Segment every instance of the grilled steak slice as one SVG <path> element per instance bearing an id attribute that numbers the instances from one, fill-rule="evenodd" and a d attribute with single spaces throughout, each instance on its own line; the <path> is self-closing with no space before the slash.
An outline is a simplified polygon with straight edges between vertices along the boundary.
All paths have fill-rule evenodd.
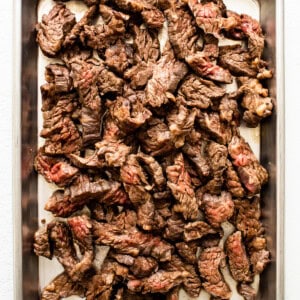
<path id="1" fill-rule="evenodd" d="M 174 165 L 166 167 L 166 171 L 168 179 L 167 184 L 178 203 L 174 207 L 174 211 L 182 213 L 183 217 L 186 219 L 196 219 L 198 215 L 198 207 L 197 202 L 194 191 L 191 184 L 191 179 L 188 173 L 185 169 L 183 156 L 180 152 L 175 158 L 174 161 Z"/>
<path id="2" fill-rule="evenodd" d="M 198 38 L 197 30 L 195 22 L 189 12 L 182 5 L 178 4 L 174 5 L 163 13 L 166 15 L 168 22 L 168 29 L 169 39 L 174 51 L 177 58 L 184 60 L 187 55 L 194 53 L 197 49 L 196 45 Z"/>
<path id="3" fill-rule="evenodd" d="M 149 277 L 140 280 L 136 279 L 129 280 L 127 284 L 128 289 L 135 292 L 139 292 L 143 294 L 148 293 L 163 293 L 167 292 L 174 287 L 180 285 L 185 278 L 190 274 L 185 271 L 179 271 L 169 272 L 160 270 Z"/>
<path id="4" fill-rule="evenodd" d="M 198 243 L 192 241 L 192 242 L 185 243 L 187 242 L 179 242 L 175 244 L 178 253 L 183 259 L 183 260 L 190 264 L 194 265 L 197 261 L 197 256 L 196 256 L 198 248 Z"/>
<path id="5" fill-rule="evenodd" d="M 42 147 L 40 148 L 36 157 L 35 158 L 34 166 L 37 172 L 43 176 L 49 183 L 54 183 L 60 187 L 64 187 L 72 182 L 78 174 L 79 170 L 68 163 L 65 159 L 51 156 L 45 154 Z"/>
<path id="6" fill-rule="evenodd" d="M 185 60 L 194 71 L 197 75 L 219 82 L 224 83 L 231 83 L 232 81 L 232 77 L 229 71 L 225 69 L 218 65 L 213 64 L 211 60 L 201 52 L 197 52 L 186 57 Z"/>
<path id="7" fill-rule="evenodd" d="M 245 191 L 242 185 L 237 173 L 234 168 L 230 160 L 227 160 L 227 167 L 225 173 L 225 177 L 226 175 L 225 181 L 227 189 L 233 196 L 237 198 L 241 198 L 244 197 L 245 193 Z"/>
<path id="8" fill-rule="evenodd" d="M 136 278 L 141 278 L 150 276 L 152 273 L 157 271 L 158 269 L 158 265 L 157 261 L 153 258 L 152 257 L 148 257 L 138 256 L 138 257 L 134 259 L 134 263 L 133 264 L 130 268 L 130 270 Z"/>
<path id="9" fill-rule="evenodd" d="M 226 221 L 233 215 L 234 211 L 234 202 L 232 201 L 231 194 L 227 192 L 223 191 L 222 192 L 220 196 L 213 195 L 206 193 L 203 195 L 202 204 L 203 209 L 205 213 L 205 215 L 209 223 L 214 227 L 220 227 L 222 222 Z"/>
<path id="10" fill-rule="evenodd" d="M 241 282 L 250 282 L 253 280 L 252 275 L 250 271 L 250 264 L 249 259 L 246 252 L 245 247 L 242 241 L 242 235 L 240 231 L 236 231 L 236 232 L 230 235 L 227 239 L 225 245 L 226 252 L 228 256 L 229 260 L 229 266 L 232 276 L 236 281 Z"/>
<path id="11" fill-rule="evenodd" d="M 66 298 L 71 296 L 76 295 L 80 297 L 84 297 L 85 293 L 85 289 L 80 283 L 72 281 L 70 277 L 68 276 L 66 272 L 64 272 L 54 278 L 42 291 L 41 298 L 41 300 L 59 300 L 63 298 Z"/>
<path id="12" fill-rule="evenodd" d="M 178 93 L 184 97 L 184 101 L 187 106 L 198 107 L 196 108 L 205 109 L 212 105 L 212 101 L 217 100 L 224 96 L 225 92 L 225 89 L 221 88 L 211 81 L 203 79 L 193 74 L 188 76 L 180 87 Z"/>
<path id="13" fill-rule="evenodd" d="M 103 223 L 99 223 L 94 221 L 93 224 L 93 235 L 95 239 L 95 243 L 110 246 L 118 253 L 128 254 L 134 256 L 142 255 L 149 256 L 149 255 L 155 258 L 160 261 L 166 261 L 171 260 L 172 246 L 158 237 L 148 234 L 143 233 L 135 229 L 127 230 L 123 230 L 113 225 Z"/>
<path id="14" fill-rule="evenodd" d="M 256 292 L 254 288 L 248 284 L 244 283 L 242 283 L 238 285 L 238 292 L 243 296 L 245 300 L 256 300 Z"/>
<path id="15" fill-rule="evenodd" d="M 42 20 L 37 26 L 37 41 L 40 45 L 41 49 L 46 56 L 52 57 L 56 55 L 60 51 L 66 35 L 72 28 L 76 22 L 75 16 L 63 3 L 57 3 L 51 10 L 47 15 L 43 15 Z"/>
<path id="16" fill-rule="evenodd" d="M 231 296 L 231 291 L 229 287 L 225 281 L 219 269 L 225 267 L 225 255 L 221 248 L 217 247 L 210 247 L 212 248 L 207 248 L 203 250 L 200 254 L 199 258 L 198 267 L 201 277 L 204 281 L 202 284 L 205 290 L 213 296 L 218 298 L 225 299 L 229 299 Z"/>
<path id="17" fill-rule="evenodd" d="M 39 230 L 35 232 L 34 237 L 34 253 L 39 256 L 43 256 L 49 259 L 52 259 L 53 254 L 52 247 L 50 243 L 49 236 L 49 230 L 48 226 L 44 226 L 39 229 Z"/>
<path id="18" fill-rule="evenodd" d="M 206 235 L 210 234 L 214 234 L 218 232 L 217 231 L 204 221 L 196 221 L 186 224 L 184 227 L 184 240 L 187 242 L 200 239 Z"/>
<path id="19" fill-rule="evenodd" d="M 248 143 L 241 137 L 237 136 L 234 136 L 228 146 L 228 151 L 230 156 L 233 161 L 233 165 L 237 168 L 238 175 L 242 183 L 245 187 L 251 194 L 255 194 L 260 191 L 262 186 L 267 182 L 268 178 L 268 174 L 264 167 L 260 165 L 257 159 L 251 149 Z"/>

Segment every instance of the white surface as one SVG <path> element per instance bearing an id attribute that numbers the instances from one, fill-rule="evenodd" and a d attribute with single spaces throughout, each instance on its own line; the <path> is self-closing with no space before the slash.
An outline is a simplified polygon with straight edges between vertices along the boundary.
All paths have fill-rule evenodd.
<path id="1" fill-rule="evenodd" d="M 300 248 L 300 231 L 299 233 L 300 205 L 299 192 L 298 188 L 300 184 L 299 172 L 300 168 L 300 157 L 299 153 L 300 145 L 300 98 L 299 94 L 300 76 L 300 46 L 298 37 L 300 28 L 300 2 L 296 0 L 285 0 L 285 38 L 286 86 L 286 199 L 285 262 L 286 277 L 285 284 L 285 300 L 299 300 L 300 266 L 299 254 Z M 12 265 L 12 185 L 12 173 L 11 169 L 12 153 L 12 68 L 12 41 L 13 37 L 12 28 L 13 17 L 12 10 L 12 1 L 6 1 L 2 3 L 0 14 L 0 64 L 1 68 L 0 111 L 0 132 L 1 136 L 0 151 L 1 155 L 0 174 L 1 207 L 0 212 L 1 243 L 0 258 L 0 299 L 13 300 Z"/>

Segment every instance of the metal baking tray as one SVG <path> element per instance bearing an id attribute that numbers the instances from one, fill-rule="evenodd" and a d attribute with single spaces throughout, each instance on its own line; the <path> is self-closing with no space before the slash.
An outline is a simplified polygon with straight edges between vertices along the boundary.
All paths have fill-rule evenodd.
<path id="1" fill-rule="evenodd" d="M 14 234 L 14 300 L 32 300 L 39 299 L 40 288 L 39 265 L 39 260 L 32 251 L 33 235 L 39 226 L 38 183 L 37 175 L 33 169 L 33 161 L 38 145 L 38 72 L 38 49 L 35 40 L 35 27 L 38 16 L 38 0 L 14 0 L 15 20 L 15 43 L 14 51 L 15 63 L 14 67 L 15 73 L 14 88 L 15 92 L 14 101 L 15 112 L 14 117 L 14 216 L 15 223 Z M 275 71 L 274 78 L 267 82 L 271 96 L 274 100 L 275 107 L 273 115 L 267 121 L 262 123 L 260 130 L 261 141 L 259 150 L 261 163 L 268 169 L 270 176 L 269 182 L 263 191 L 262 200 L 262 220 L 265 225 L 269 248 L 271 252 L 271 262 L 261 276 L 257 300 L 277 300 L 284 299 L 284 269 L 283 252 L 284 248 L 283 229 L 284 195 L 284 85 L 283 72 L 284 68 L 283 53 L 283 0 L 245 0 L 259 7 L 260 21 L 266 36 L 266 45 L 264 57 Z M 233 0 L 227 0 L 223 2 L 240 3 Z"/>

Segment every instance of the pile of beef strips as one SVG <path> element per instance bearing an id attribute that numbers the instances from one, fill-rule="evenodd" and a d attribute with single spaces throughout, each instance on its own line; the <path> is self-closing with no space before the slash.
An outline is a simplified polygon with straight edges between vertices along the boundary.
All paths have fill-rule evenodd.
<path id="1" fill-rule="evenodd" d="M 178 299 L 181 287 L 191 297 L 198 297 L 202 288 L 211 294 L 212 299 L 230 299 L 232 293 L 221 272 L 226 263 L 242 297 L 255 300 L 255 291 L 251 285 L 255 275 L 261 273 L 270 260 L 260 216 L 260 191 L 269 178 L 267 172 L 239 132 L 241 121 L 250 127 L 255 127 L 272 113 L 273 104 L 262 81 L 272 77 L 272 73 L 261 57 L 264 47 L 264 37 L 259 23 L 248 15 L 227 10 L 222 0 L 157 0 L 83 0 L 88 9 L 80 20 L 59 0 L 37 26 L 37 41 L 44 55 L 60 60 L 47 66 L 45 72 L 46 83 L 41 86 L 42 100 L 43 128 L 40 134 L 45 140 L 35 159 L 35 169 L 48 181 L 58 187 L 46 203 L 45 209 L 56 217 L 52 222 L 43 225 L 35 235 L 34 248 L 36 254 L 51 259 L 55 257 L 65 270 L 42 290 L 41 300 L 54 300 L 76 295 L 88 299 L 166 299 L 173 300 Z M 236 228 L 226 239 L 222 248 L 220 242 L 224 234 L 222 223 L 228 221 Z M 98 246 L 109 246 L 109 251 L 102 265 L 96 262 Z M 236 81 L 238 87 L 227 93 L 225 85 Z M 224 38 L 236 41 L 226 46 L 217 45 Z M 167 27 L 168 40 L 160 39 L 161 31 Z"/>

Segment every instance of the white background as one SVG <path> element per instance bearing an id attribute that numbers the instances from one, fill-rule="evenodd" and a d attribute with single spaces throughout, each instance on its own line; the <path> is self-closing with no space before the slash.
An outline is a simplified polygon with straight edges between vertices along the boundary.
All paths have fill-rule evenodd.
<path id="1" fill-rule="evenodd" d="M 296 0 L 285 0 L 285 7 L 284 11 L 285 21 L 285 77 L 286 91 L 285 95 L 286 107 L 286 167 L 285 232 L 285 300 L 295 300 L 300 299 L 299 291 L 300 277 L 300 194 L 299 190 L 300 184 L 300 101 L 300 44 L 299 40 L 300 28 L 300 2 Z M 0 19 L 0 135 L 0 226 L 0 299 L 13 300 L 13 243 L 12 200 L 12 118 L 14 110 L 12 105 L 13 85 L 13 2 L 9 0 L 1 2 Z"/>

